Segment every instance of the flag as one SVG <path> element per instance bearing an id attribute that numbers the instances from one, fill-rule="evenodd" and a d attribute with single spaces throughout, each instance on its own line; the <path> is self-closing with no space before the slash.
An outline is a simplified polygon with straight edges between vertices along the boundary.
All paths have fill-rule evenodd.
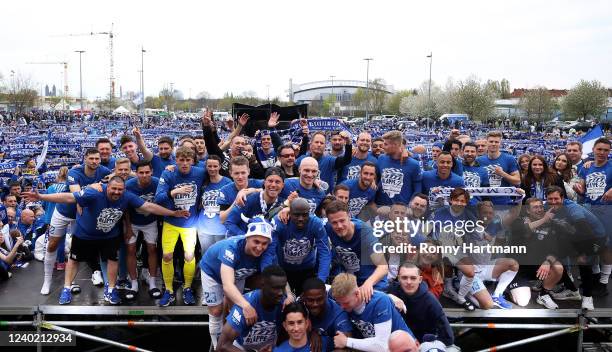
<path id="1" fill-rule="evenodd" d="M 585 158 L 593 151 L 594 144 L 596 140 L 604 136 L 603 130 L 599 124 L 593 128 L 584 136 L 579 139 L 582 144 L 582 157 Z"/>
<path id="2" fill-rule="evenodd" d="M 40 155 L 37 157 L 36 162 L 36 169 L 38 170 L 42 165 L 45 162 L 49 146 L 49 143 L 51 132 L 48 132 L 47 137 L 43 145 L 43 148 Z"/>
<path id="3" fill-rule="evenodd" d="M 136 106 L 140 106 L 144 101 L 143 97 L 141 93 L 138 93 L 134 99 L 133 102 Z"/>

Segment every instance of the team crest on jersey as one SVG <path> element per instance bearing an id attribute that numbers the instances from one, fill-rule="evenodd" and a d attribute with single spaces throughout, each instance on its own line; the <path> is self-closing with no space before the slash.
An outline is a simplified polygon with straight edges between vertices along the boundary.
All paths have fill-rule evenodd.
<path id="1" fill-rule="evenodd" d="M 352 273 L 359 271 L 360 267 L 360 260 L 357 255 L 357 254 L 352 251 L 351 248 L 347 248 L 339 246 L 336 246 L 335 249 L 339 262 L 344 267 L 347 272 Z"/>
<path id="2" fill-rule="evenodd" d="M 110 232 L 117 223 L 122 217 L 123 213 L 120 209 L 114 208 L 106 208 L 101 211 L 99 216 L 97 217 L 97 221 L 96 230 L 102 231 L 102 232 L 106 233 Z"/>
<path id="3" fill-rule="evenodd" d="M 311 251 L 311 243 L 306 237 L 301 239 L 289 239 L 285 244 L 283 248 L 284 257 L 286 262 L 290 264 L 301 264 Z"/>
<path id="4" fill-rule="evenodd" d="M 180 183 L 173 188 L 179 188 L 184 186 L 188 186 L 192 187 L 192 191 L 186 194 L 177 194 L 174 199 L 174 203 L 176 208 L 184 210 L 190 210 L 190 208 L 196 204 L 197 192 L 197 185 L 194 183 Z"/>
<path id="5" fill-rule="evenodd" d="M 603 172 L 595 172 L 587 175 L 585 182 L 586 188 L 586 193 L 587 197 L 594 201 L 601 197 L 605 193 L 606 185 L 606 174 Z"/>
<path id="6" fill-rule="evenodd" d="M 463 176 L 464 182 L 466 187 L 480 187 L 480 178 L 479 174 L 472 172 L 468 171 L 464 171 Z"/>
<path id="7" fill-rule="evenodd" d="M 361 170 L 361 166 L 357 165 L 353 166 L 348 167 L 347 180 L 357 179 L 359 177 Z"/>
<path id="8" fill-rule="evenodd" d="M 400 193 L 403 187 L 404 177 L 402 170 L 395 168 L 388 168 L 383 170 L 381 178 L 382 187 L 384 192 L 391 198 L 392 198 Z"/>
<path id="9" fill-rule="evenodd" d="M 257 272 L 257 269 L 251 268 L 242 268 L 235 270 L 235 280 L 237 281 L 246 279 L 246 278 L 251 276 Z"/>
<path id="10" fill-rule="evenodd" d="M 235 260 L 235 256 L 233 252 L 227 249 L 226 249 L 224 253 L 224 258 L 229 261 L 232 262 Z"/>
<path id="11" fill-rule="evenodd" d="M 351 217 L 355 217 L 360 213 L 363 208 L 368 202 L 369 201 L 365 198 L 361 197 L 357 198 L 353 198 L 349 200 L 349 210 Z"/>
<path id="12" fill-rule="evenodd" d="M 366 321 L 360 320 L 352 320 L 353 325 L 359 330 L 362 335 L 363 338 L 371 338 L 376 336 L 375 331 L 374 325 L 371 323 Z"/>
<path id="13" fill-rule="evenodd" d="M 255 323 L 247 335 L 243 340 L 243 347 L 248 350 L 259 350 L 263 348 L 272 344 L 275 344 L 277 336 L 276 331 L 276 326 L 275 322 L 263 321 Z"/>
<path id="14" fill-rule="evenodd" d="M 501 186 L 502 178 L 501 176 L 496 174 L 495 169 L 500 165 L 493 164 L 491 164 L 484 167 L 487 171 L 489 178 L 490 187 L 499 187 Z"/>
<path id="15" fill-rule="evenodd" d="M 222 193 L 218 190 L 211 190 L 203 193 L 201 203 L 204 212 L 207 216 L 211 218 L 220 212 L 220 208 L 216 200 L 221 197 Z"/>

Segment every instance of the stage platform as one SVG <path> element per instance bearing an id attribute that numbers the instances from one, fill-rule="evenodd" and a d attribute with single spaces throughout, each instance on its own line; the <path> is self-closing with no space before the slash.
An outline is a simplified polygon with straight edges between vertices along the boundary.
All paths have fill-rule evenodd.
<path id="1" fill-rule="evenodd" d="M 69 305 L 59 305 L 58 300 L 63 284 L 63 272 L 55 271 L 51 293 L 45 297 L 39 294 L 42 279 L 42 263 L 34 261 L 26 268 L 15 269 L 11 279 L 0 284 L 0 331 L 8 329 L 18 321 L 21 329 L 31 330 L 46 326 L 40 322 L 48 322 L 57 326 L 74 328 L 78 331 L 88 326 L 112 326 L 130 328 L 141 326 L 145 329 L 155 329 L 155 325 L 201 327 L 206 325 L 208 320 L 207 307 L 198 305 L 194 306 L 182 306 L 181 287 L 177 291 L 177 304 L 169 307 L 158 307 L 155 301 L 148 296 L 146 285 L 142 284 L 136 299 L 114 307 L 103 300 L 103 288 L 92 286 L 90 269 L 85 265 L 81 266 L 76 281 L 82 286 L 82 293 L 73 295 L 73 302 Z M 579 301 L 558 301 L 560 309 L 554 310 L 544 309 L 535 302 L 535 294 L 527 309 L 516 306 L 509 310 L 493 309 L 468 312 L 446 299 L 441 300 L 447 315 L 458 335 L 470 329 L 532 329 L 526 325 L 541 326 L 536 329 L 548 330 L 547 325 L 552 330 L 567 326 L 582 326 L 584 330 L 590 324 L 611 323 L 607 318 L 612 318 L 612 295 L 594 299 L 595 311 L 586 312 L 581 309 Z M 193 286 L 200 302 L 200 281 L 195 281 Z M 611 324 L 604 329 L 612 329 Z M 582 341 L 582 331 L 578 340 Z"/>

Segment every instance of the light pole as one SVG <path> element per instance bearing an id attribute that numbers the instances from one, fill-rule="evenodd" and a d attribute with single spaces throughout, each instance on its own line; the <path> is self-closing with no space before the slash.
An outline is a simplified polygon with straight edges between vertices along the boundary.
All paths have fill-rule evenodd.
<path id="1" fill-rule="evenodd" d="M 332 99 L 330 99 L 330 112 L 334 117 L 335 109 L 335 98 L 336 98 L 334 94 L 334 80 L 335 76 L 334 75 L 330 75 L 331 83 L 331 93 Z"/>
<path id="2" fill-rule="evenodd" d="M 77 50 L 74 52 L 79 53 L 79 71 L 80 91 L 80 115 L 82 119 L 83 113 L 83 101 L 82 82 L 82 54 L 86 51 L 82 50 Z"/>
<path id="3" fill-rule="evenodd" d="M 427 127 L 429 130 L 429 120 L 431 117 L 431 91 L 431 75 L 432 69 L 433 53 L 431 52 L 429 53 L 431 54 L 426 57 L 430 59 L 429 82 L 428 85 L 428 112 Z"/>
<path id="4" fill-rule="evenodd" d="M 271 86 L 267 85 L 266 84 L 267 90 L 267 101 L 269 105 L 270 103 L 270 98 L 269 87 Z"/>
<path id="5" fill-rule="evenodd" d="M 145 106 L 144 85 L 144 54 L 146 51 L 141 45 L 141 95 L 142 99 L 141 110 L 141 119 L 144 124 L 145 112 Z"/>
<path id="6" fill-rule="evenodd" d="M 369 65 L 373 58 L 366 58 L 364 59 L 367 63 L 366 74 L 366 97 L 365 101 L 366 101 L 365 120 L 367 123 L 368 119 L 368 108 L 369 100 L 368 102 L 369 94 Z"/>

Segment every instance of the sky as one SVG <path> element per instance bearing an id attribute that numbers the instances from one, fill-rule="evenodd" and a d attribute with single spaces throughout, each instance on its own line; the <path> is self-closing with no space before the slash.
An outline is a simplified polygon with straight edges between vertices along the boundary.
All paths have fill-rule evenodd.
<path id="1" fill-rule="evenodd" d="M 187 98 L 206 90 L 212 97 L 220 97 L 227 92 L 238 94 L 251 90 L 263 99 L 268 95 L 286 100 L 290 77 L 295 84 L 330 79 L 366 80 L 366 58 L 372 58 L 368 77 L 383 79 L 397 89 L 415 89 L 429 77 L 429 52 L 433 53 L 432 80 L 444 86 L 449 79 L 457 81 L 474 75 L 482 80 L 507 78 L 513 89 L 540 86 L 558 89 L 569 89 L 582 79 L 599 81 L 612 88 L 612 4 L 608 1 L 435 1 L 363 1 L 359 0 L 259 1 L 226 0 L 220 1 L 23 1 L 4 2 L 0 24 L 0 75 L 10 81 L 11 72 L 31 79 L 39 89 L 46 84 L 63 87 L 63 67 L 58 64 L 33 65 L 26 62 L 68 62 L 69 93 L 74 97 L 79 95 L 79 55 L 74 50 L 85 50 L 82 59 L 83 94 L 91 100 L 107 95 L 109 90 L 109 55 L 107 35 L 65 36 L 71 34 L 109 31 L 113 23 L 116 92 L 140 90 L 141 47 L 144 47 L 144 95 L 157 95 L 162 88 L 172 85 Z"/>

